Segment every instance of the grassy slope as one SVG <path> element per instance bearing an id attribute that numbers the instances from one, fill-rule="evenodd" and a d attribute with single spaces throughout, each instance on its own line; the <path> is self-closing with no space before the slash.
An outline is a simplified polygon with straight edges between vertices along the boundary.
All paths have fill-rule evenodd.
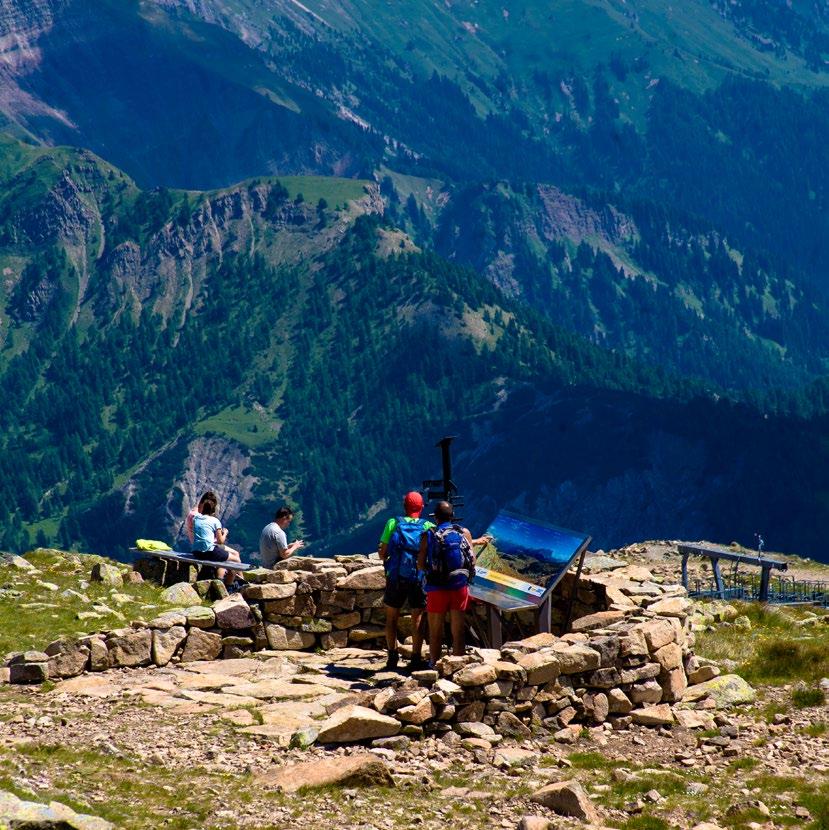
<path id="1" fill-rule="evenodd" d="M 530 0 L 507 7 L 493 0 L 444 4 L 407 0 L 394 4 L 394 10 L 379 16 L 375 0 L 352 0 L 333 7 L 324 0 L 309 0 L 307 6 L 337 29 L 371 31 L 389 50 L 416 60 L 425 71 L 437 70 L 452 75 L 468 69 L 484 77 L 493 77 L 503 68 L 519 77 L 527 77 L 534 68 L 552 71 L 577 67 L 587 70 L 616 53 L 627 59 L 646 58 L 655 77 L 664 76 L 693 89 L 706 88 L 718 82 L 728 72 L 764 77 L 777 82 L 813 86 L 827 85 L 829 77 L 810 72 L 794 54 L 781 59 L 770 52 L 758 50 L 713 10 L 707 0 L 687 0 L 667 8 L 662 0 L 561 0 L 554 5 L 539 0 Z"/>
<path id="2" fill-rule="evenodd" d="M 54 640 L 64 636 L 79 636 L 91 632 L 122 627 L 134 619 L 151 619 L 171 607 L 160 601 L 161 588 L 151 583 L 129 584 L 116 588 L 89 581 L 92 565 L 105 560 L 98 556 L 72 554 L 46 549 L 38 549 L 27 555 L 27 559 L 37 569 L 31 571 L 12 569 L 0 562 L 0 656 L 12 651 L 41 650 Z M 89 619 L 78 618 L 77 614 L 92 611 L 99 615 Z M 95 612 L 94 605 L 109 608 L 110 612 Z"/>
<path id="3" fill-rule="evenodd" d="M 129 178 L 91 152 L 67 147 L 49 147 L 26 144 L 0 132 L 0 210 L 6 205 L 12 218 L 24 211 L 38 206 L 63 175 L 67 174 L 80 184 L 93 179 L 96 190 L 85 194 L 94 210 L 118 216 L 131 209 L 141 192 Z M 32 246 L 0 246 L 0 269 L 11 268 L 0 285 L 0 319 L 5 337 L 0 343 L 0 367 L 6 366 L 11 357 L 26 350 L 37 329 L 36 325 L 13 323 L 8 317 L 6 306 L 12 286 L 36 251 Z M 194 434 L 220 433 L 253 450 L 265 449 L 276 437 L 278 425 L 263 415 L 244 407 L 231 407 L 194 425 Z M 315 205 L 323 198 L 330 209 L 349 213 L 349 203 L 364 197 L 367 181 L 317 176 L 259 177 L 259 181 L 280 181 L 292 200 L 300 194 L 309 205 Z M 172 202 L 171 217 L 175 215 L 186 193 L 192 204 L 231 189 L 226 187 L 221 191 L 171 191 Z M 32 541 L 40 528 L 52 539 L 59 519 L 52 517 L 26 526 Z M 91 308 L 84 308 L 78 321 L 82 328 L 95 324 Z M 115 482 L 116 486 L 124 483 L 133 471 L 120 471 Z M 281 250 L 279 241 L 268 240 L 275 245 L 271 252 L 275 255 L 292 253 Z M 244 181 L 233 188 L 245 187 Z"/>
<path id="4" fill-rule="evenodd" d="M 757 603 L 734 603 L 743 619 L 741 625 L 720 626 L 700 635 L 697 642 L 697 653 L 714 660 L 728 659 L 736 662 L 736 670 L 749 681 L 777 685 L 799 681 L 807 687 L 815 688 L 823 677 L 829 677 L 829 613 L 818 609 L 781 606 L 767 606 Z"/>

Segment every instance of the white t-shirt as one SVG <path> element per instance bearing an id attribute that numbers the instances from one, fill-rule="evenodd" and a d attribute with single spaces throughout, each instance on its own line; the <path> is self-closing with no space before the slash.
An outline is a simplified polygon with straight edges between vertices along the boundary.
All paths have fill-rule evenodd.
<path id="1" fill-rule="evenodd" d="M 260 535 L 259 545 L 260 557 L 265 568 L 273 568 L 276 562 L 281 560 L 288 545 L 285 532 L 276 522 L 272 522 L 267 525 L 263 529 Z"/>

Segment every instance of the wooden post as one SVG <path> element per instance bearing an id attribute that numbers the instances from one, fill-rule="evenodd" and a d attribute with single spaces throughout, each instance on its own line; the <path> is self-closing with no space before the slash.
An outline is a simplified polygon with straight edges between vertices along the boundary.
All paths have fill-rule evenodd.
<path id="1" fill-rule="evenodd" d="M 500 649 L 503 644 L 503 635 L 501 615 L 498 610 L 492 605 L 488 605 L 489 635 L 489 641 L 488 648 Z"/>
<path id="2" fill-rule="evenodd" d="M 549 593 L 539 607 L 537 613 L 537 631 L 540 633 L 548 633 L 552 631 L 552 607 L 551 596 Z"/>
<path id="3" fill-rule="evenodd" d="M 759 593 L 759 601 L 766 603 L 768 600 L 771 565 L 767 566 L 763 565 L 762 568 L 761 579 Z"/>
<path id="4" fill-rule="evenodd" d="M 725 590 L 721 574 L 719 568 L 719 558 L 712 558 L 711 560 L 716 588 L 719 598 L 725 600 Z"/>

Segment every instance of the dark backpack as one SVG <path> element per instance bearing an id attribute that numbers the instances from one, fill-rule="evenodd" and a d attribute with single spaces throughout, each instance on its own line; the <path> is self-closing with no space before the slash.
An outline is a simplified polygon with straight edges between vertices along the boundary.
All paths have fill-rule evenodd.
<path id="1" fill-rule="evenodd" d="M 403 517 L 398 517 L 396 521 L 396 527 L 389 539 L 386 555 L 385 564 L 387 578 L 391 581 L 417 581 L 417 562 L 420 539 L 424 531 L 425 519 L 409 520 Z"/>
<path id="2" fill-rule="evenodd" d="M 427 584 L 436 587 L 450 589 L 460 588 L 472 582 L 475 574 L 475 569 L 472 549 L 460 524 L 445 523 L 434 529 L 429 531 L 429 554 L 427 564 Z"/>

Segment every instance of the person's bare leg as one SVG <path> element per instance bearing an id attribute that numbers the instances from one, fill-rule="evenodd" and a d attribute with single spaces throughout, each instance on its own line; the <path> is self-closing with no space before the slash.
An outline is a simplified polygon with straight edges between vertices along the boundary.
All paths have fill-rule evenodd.
<path id="1" fill-rule="evenodd" d="M 231 585 L 236 579 L 237 572 L 226 569 L 218 569 L 217 574 L 222 571 L 222 576 L 217 577 L 223 579 L 226 585 Z M 240 554 L 234 549 L 225 547 L 224 549 L 228 555 L 226 561 L 238 563 L 241 562 Z"/>
<path id="2" fill-rule="evenodd" d="M 385 632 L 387 647 L 389 652 L 397 651 L 397 638 L 398 622 L 400 613 L 400 609 L 386 605 L 386 612 Z"/>
<path id="3" fill-rule="evenodd" d="M 430 662 L 434 665 L 440 658 L 443 630 L 445 622 L 445 613 L 430 613 L 429 612 L 428 616 L 430 651 Z"/>
<path id="4" fill-rule="evenodd" d="M 423 635 L 421 625 L 423 614 L 423 609 L 417 608 L 411 608 L 412 630 L 412 655 L 411 659 L 414 661 L 421 659 L 423 639 Z"/>
<path id="5" fill-rule="evenodd" d="M 465 654 L 465 612 L 457 610 L 450 610 L 450 625 L 452 637 L 452 653 L 457 656 Z"/>

